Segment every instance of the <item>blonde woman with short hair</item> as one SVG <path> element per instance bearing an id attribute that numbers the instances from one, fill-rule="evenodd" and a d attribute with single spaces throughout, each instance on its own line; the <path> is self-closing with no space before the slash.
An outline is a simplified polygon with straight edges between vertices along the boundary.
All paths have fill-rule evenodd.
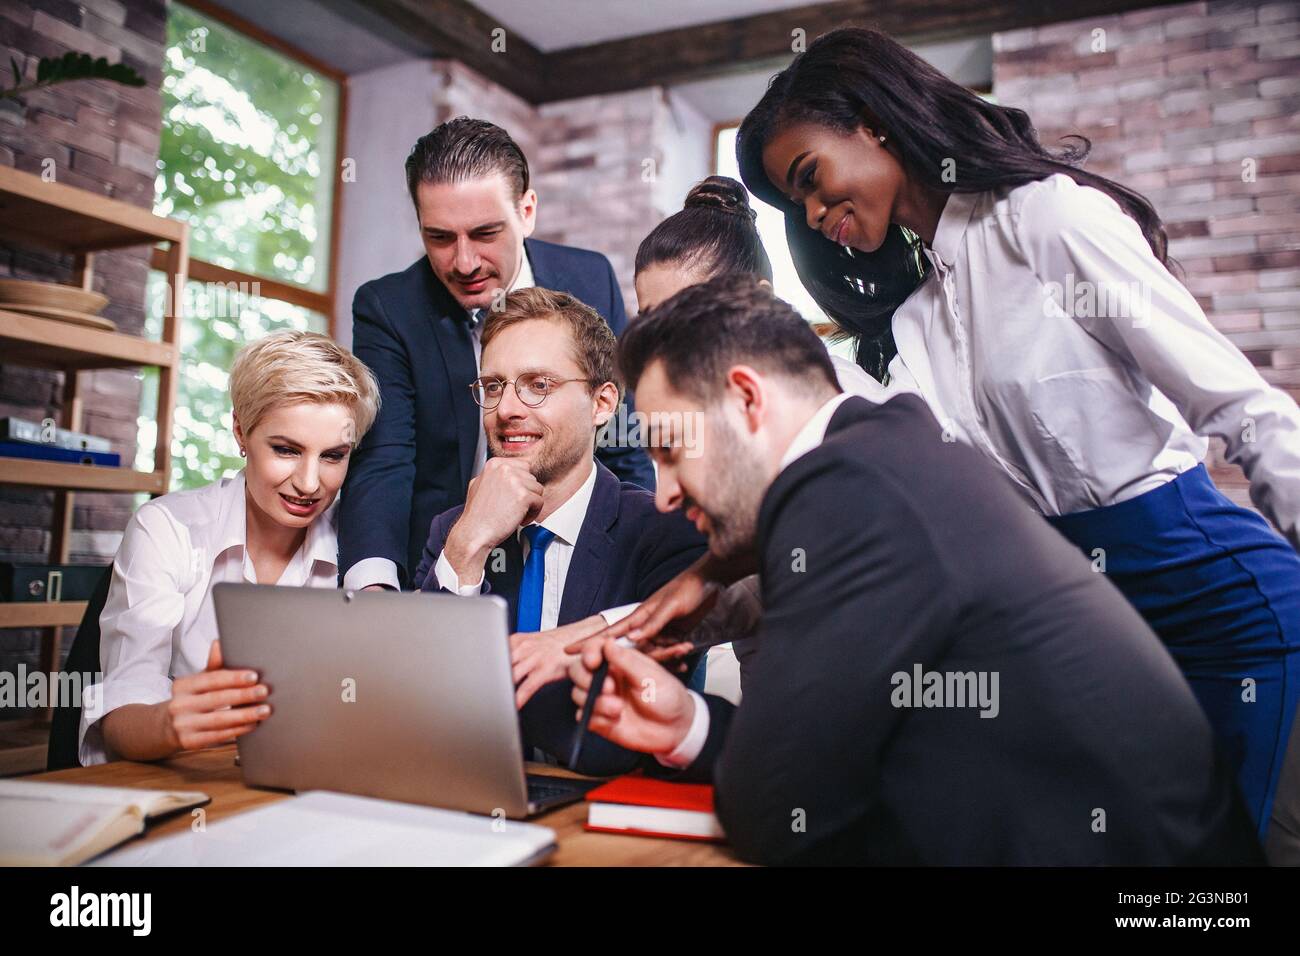
<path id="1" fill-rule="evenodd" d="M 200 489 L 170 493 L 143 505 L 130 521 L 113 564 L 111 587 L 100 619 L 102 682 L 86 690 L 79 736 L 79 760 L 84 766 L 113 759 L 155 760 L 181 751 L 224 744 L 254 729 L 269 713 L 268 688 L 252 673 L 222 667 L 211 595 L 214 584 L 231 581 L 297 587 L 334 588 L 337 582 L 336 497 L 346 475 L 352 452 L 375 418 L 380 398 L 372 373 L 346 349 L 317 333 L 280 331 L 245 346 L 236 357 L 230 377 L 234 435 L 248 464 L 239 474 Z"/>

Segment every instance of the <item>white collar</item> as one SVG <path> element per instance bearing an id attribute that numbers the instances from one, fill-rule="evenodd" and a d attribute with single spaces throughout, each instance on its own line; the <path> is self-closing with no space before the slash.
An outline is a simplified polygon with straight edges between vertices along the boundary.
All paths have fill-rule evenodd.
<path id="1" fill-rule="evenodd" d="M 242 468 L 232 479 L 219 479 L 219 501 L 220 529 L 216 553 L 221 554 L 233 547 L 239 547 L 242 551 L 246 544 L 246 481 Z"/>
<path id="2" fill-rule="evenodd" d="M 554 533 L 558 539 L 571 546 L 576 543 L 586 516 L 594 487 L 597 471 L 594 459 L 589 459 L 589 474 L 581 486 L 563 503 L 551 513 L 541 526 Z"/>
<path id="3" fill-rule="evenodd" d="M 517 276 L 509 291 L 513 292 L 520 289 L 529 288 L 535 286 L 535 278 L 525 249 Z"/>
<path id="4" fill-rule="evenodd" d="M 507 293 L 535 286 L 535 278 L 525 249 L 517 276 Z M 472 325 L 477 328 L 481 325 L 482 308 L 470 310 L 469 315 Z"/>
<path id="5" fill-rule="evenodd" d="M 220 505 L 221 527 L 217 553 L 221 554 L 233 547 L 246 551 L 247 537 L 247 508 L 245 471 L 241 469 L 232 479 L 222 479 L 220 483 L 221 501 Z M 338 511 L 338 495 L 329 508 L 310 523 L 300 551 L 309 567 L 311 562 L 318 561 L 337 567 L 338 555 L 337 550 L 336 522 Z"/>
<path id="6" fill-rule="evenodd" d="M 949 269 L 954 265 L 967 228 L 975 208 L 981 197 L 981 193 L 951 193 L 948 197 L 937 224 L 931 250 Z"/>
<path id="7" fill-rule="evenodd" d="M 818 408 L 794 437 L 781 460 L 778 473 L 784 470 L 796 460 L 816 448 L 823 442 L 827 428 L 834 414 L 841 404 L 852 396 L 848 393 L 842 392 L 829 399 Z"/>

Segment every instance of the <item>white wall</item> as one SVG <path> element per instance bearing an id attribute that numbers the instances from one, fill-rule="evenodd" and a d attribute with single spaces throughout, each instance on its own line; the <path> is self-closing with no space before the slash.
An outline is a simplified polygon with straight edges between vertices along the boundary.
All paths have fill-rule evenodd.
<path id="1" fill-rule="evenodd" d="M 659 163 L 652 196 L 653 205 L 662 218 L 680 211 L 687 193 L 692 186 L 712 174 L 713 143 L 712 138 L 713 123 L 685 98 L 670 90 L 665 90 L 661 116 L 656 118 L 662 127 L 657 140 L 661 145 Z"/>
<path id="2" fill-rule="evenodd" d="M 442 77 L 432 60 L 414 60 L 350 76 L 345 156 L 355 161 L 356 182 L 341 182 L 339 191 L 340 235 L 336 305 L 338 341 L 350 348 L 352 340 L 351 306 L 357 287 L 370 280 L 405 268 L 423 254 L 413 207 L 406 189 L 403 163 L 415 141 L 437 125 L 435 91 Z"/>

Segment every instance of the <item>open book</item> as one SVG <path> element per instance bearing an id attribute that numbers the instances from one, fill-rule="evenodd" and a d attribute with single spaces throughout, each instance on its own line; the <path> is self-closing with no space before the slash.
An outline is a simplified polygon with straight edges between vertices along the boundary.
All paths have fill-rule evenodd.
<path id="1" fill-rule="evenodd" d="M 42 865 L 76 865 L 144 831 L 147 819 L 210 802 L 209 795 L 198 792 L 148 790 L 21 780 L 0 780 L 0 866 Z"/>

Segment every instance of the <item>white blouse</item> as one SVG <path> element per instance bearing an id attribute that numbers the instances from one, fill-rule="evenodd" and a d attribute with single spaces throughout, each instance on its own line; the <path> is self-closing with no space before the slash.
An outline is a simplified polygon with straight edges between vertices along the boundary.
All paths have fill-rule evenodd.
<path id="1" fill-rule="evenodd" d="M 840 388 L 844 393 L 866 399 L 876 404 L 881 404 L 898 394 L 916 389 L 911 380 L 905 368 L 891 368 L 890 382 L 886 385 L 880 382 L 854 362 L 833 353 L 831 358 Z"/>
<path id="2" fill-rule="evenodd" d="M 1101 507 L 1136 497 L 1195 467 L 1208 453 L 1207 435 L 1224 439 L 1228 458 L 1245 469 L 1253 502 L 1300 548 L 1300 411 L 1289 395 L 1269 385 L 1237 348 L 1212 326 L 1192 295 L 1153 255 L 1138 225 L 1106 194 L 1059 174 L 1001 193 L 951 194 L 940 218 L 932 248 L 924 250 L 935 270 L 893 315 L 893 329 L 899 352 L 890 369 L 909 376 L 944 426 L 991 458 L 1043 514 L 1058 515 Z"/>
<path id="3" fill-rule="evenodd" d="M 144 504 L 130 520 L 113 564 L 111 587 L 100 620 L 102 681 L 84 690 L 78 754 L 82 765 L 100 764 L 112 758 L 104 743 L 100 721 L 105 714 L 126 704 L 155 704 L 171 699 L 171 679 L 203 671 L 217 633 L 211 590 L 219 582 L 256 582 L 256 572 L 246 549 L 245 479 L 243 473 L 196 490 L 173 492 Z M 278 586 L 337 587 L 336 502 L 309 525 L 303 544 L 285 568 Z"/>

